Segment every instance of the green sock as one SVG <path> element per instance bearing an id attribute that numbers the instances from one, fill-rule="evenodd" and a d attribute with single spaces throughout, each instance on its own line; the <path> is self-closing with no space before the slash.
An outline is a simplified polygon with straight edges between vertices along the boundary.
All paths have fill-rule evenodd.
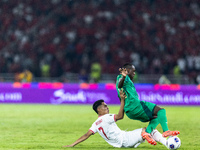
<path id="1" fill-rule="evenodd" d="M 160 123 L 163 130 L 163 132 L 170 130 L 168 129 L 167 120 L 166 113 L 165 109 L 162 109 L 158 111 L 157 116 L 159 123 Z"/>
<path id="2" fill-rule="evenodd" d="M 150 134 L 157 126 L 159 123 L 158 119 L 156 118 L 154 119 L 152 119 L 149 123 L 149 124 L 146 129 L 146 132 Z"/>

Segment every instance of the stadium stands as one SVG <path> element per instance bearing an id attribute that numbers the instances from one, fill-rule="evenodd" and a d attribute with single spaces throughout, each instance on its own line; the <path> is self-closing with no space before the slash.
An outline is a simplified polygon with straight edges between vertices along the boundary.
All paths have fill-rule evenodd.
<path id="1" fill-rule="evenodd" d="M 161 74 L 188 77 L 188 83 L 197 83 L 196 78 L 200 72 L 200 31 L 199 27 L 200 13 L 200 2 L 197 0 L 175 0 L 171 1 L 167 0 L 145 0 L 141 1 L 135 0 L 79 0 L 75 1 L 71 0 L 28 0 L 24 1 L 20 0 L 11 1 L 7 0 L 0 1 L 0 10 L 1 14 L 0 19 L 0 73 L 15 73 L 20 72 L 25 68 L 29 68 L 35 77 L 60 77 L 68 73 L 73 73 L 78 74 L 83 67 L 89 73 L 92 62 L 99 61 L 102 67 L 102 74 L 117 74 L 120 66 L 126 62 L 132 62 L 136 67 L 138 74 L 145 75 Z"/>

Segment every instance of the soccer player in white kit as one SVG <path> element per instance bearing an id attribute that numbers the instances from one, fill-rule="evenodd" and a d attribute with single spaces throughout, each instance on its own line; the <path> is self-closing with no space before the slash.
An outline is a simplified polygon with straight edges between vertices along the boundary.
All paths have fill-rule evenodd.
<path id="1" fill-rule="evenodd" d="M 65 147 L 73 147 L 81 142 L 82 142 L 97 132 L 99 133 L 106 142 L 114 147 L 119 147 L 117 148 L 124 147 L 135 147 L 135 148 L 145 141 L 144 140 L 141 135 L 145 130 L 145 128 L 142 128 L 131 131 L 123 131 L 117 126 L 116 121 L 124 118 L 124 106 L 125 94 L 121 90 L 120 95 L 121 99 L 121 103 L 120 108 L 118 114 L 109 114 L 109 109 L 107 105 L 104 101 L 105 100 L 99 100 L 94 103 L 93 106 L 94 111 L 98 114 L 98 118 L 92 125 L 88 132 L 82 136 L 72 144 L 64 146 Z M 153 133 L 152 137 L 157 141 L 158 141 L 165 145 L 166 141 L 166 139 L 162 137 L 161 133 L 160 133 L 156 130 L 155 130 L 151 133 Z"/>

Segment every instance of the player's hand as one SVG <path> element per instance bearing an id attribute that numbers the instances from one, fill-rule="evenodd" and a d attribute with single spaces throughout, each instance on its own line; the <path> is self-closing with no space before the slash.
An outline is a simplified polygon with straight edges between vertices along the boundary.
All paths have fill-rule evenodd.
<path id="1" fill-rule="evenodd" d="M 123 90 L 120 90 L 120 96 L 121 100 L 125 100 L 126 95 L 124 91 L 123 93 Z"/>
<path id="2" fill-rule="evenodd" d="M 128 72 L 126 68 L 119 68 L 120 74 L 122 74 L 122 76 L 126 77 L 127 74 L 128 76 Z"/>

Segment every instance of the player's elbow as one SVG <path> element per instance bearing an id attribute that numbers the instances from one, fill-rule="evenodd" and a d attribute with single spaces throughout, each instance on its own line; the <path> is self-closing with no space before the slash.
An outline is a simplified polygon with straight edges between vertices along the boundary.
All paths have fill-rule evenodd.
<path id="1" fill-rule="evenodd" d="M 120 119 L 120 120 L 124 118 L 124 117 L 123 115 Z"/>
<path id="2" fill-rule="evenodd" d="M 124 118 L 124 115 L 120 115 L 118 120 L 120 120 Z"/>
<path id="3" fill-rule="evenodd" d="M 124 116 L 123 115 L 119 115 L 119 114 L 115 116 L 115 120 L 117 120 L 115 121 L 123 119 Z"/>

